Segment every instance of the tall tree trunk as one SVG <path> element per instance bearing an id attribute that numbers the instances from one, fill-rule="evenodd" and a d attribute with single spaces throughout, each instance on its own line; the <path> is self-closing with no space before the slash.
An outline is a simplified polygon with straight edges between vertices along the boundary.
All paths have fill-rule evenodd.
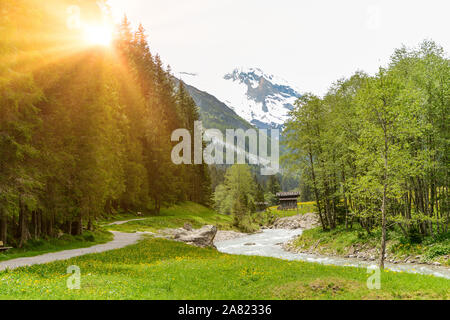
<path id="1" fill-rule="evenodd" d="M 47 227 L 47 235 L 51 237 L 53 236 L 53 220 L 52 215 L 50 218 L 49 216 Z"/>
<path id="2" fill-rule="evenodd" d="M 382 224 L 382 231 L 381 248 L 380 265 L 380 269 L 384 270 L 385 266 L 386 246 L 387 231 L 386 214 L 387 199 L 388 183 L 388 174 L 389 164 L 388 160 L 389 154 L 389 149 L 387 131 L 386 124 L 384 127 L 384 138 L 385 142 L 384 151 L 384 181 L 383 196 L 381 212 L 382 214 L 381 220 Z"/>
<path id="3" fill-rule="evenodd" d="M 317 186 L 315 170 L 314 166 L 314 162 L 312 153 L 309 153 L 310 162 L 311 166 L 311 171 L 314 187 L 314 192 L 316 200 L 317 207 L 319 212 L 319 215 L 323 229 L 324 231 L 328 230 L 328 227 L 323 216 L 322 211 L 321 205 L 320 203 L 319 194 Z"/>
<path id="4" fill-rule="evenodd" d="M 27 224 L 27 211 L 23 202 L 23 197 L 21 194 L 19 197 L 19 243 L 18 247 L 21 248 L 23 247 L 28 239 L 27 240 L 28 235 Z"/>
<path id="5" fill-rule="evenodd" d="M 386 203 L 387 189 L 387 185 L 385 182 L 384 189 L 383 199 L 382 208 L 382 233 L 381 246 L 380 267 L 383 270 L 385 266 L 386 244 L 387 233 L 386 228 L 387 224 L 386 223 Z"/>
<path id="6" fill-rule="evenodd" d="M 40 210 L 38 210 L 37 215 L 37 223 L 38 237 L 40 238 L 42 234 L 42 211 Z"/>
<path id="7" fill-rule="evenodd" d="M 41 230 L 42 234 L 44 237 L 48 235 L 48 226 L 46 217 L 41 216 Z"/>
<path id="8" fill-rule="evenodd" d="M 112 200 L 113 199 L 109 198 L 106 200 L 105 209 L 106 212 L 109 216 L 112 215 Z"/>
<path id="9" fill-rule="evenodd" d="M 81 235 L 83 231 L 82 228 L 82 213 L 80 212 L 74 224 L 74 227 L 72 229 L 73 234 L 76 235 Z"/>
<path id="10" fill-rule="evenodd" d="M 5 208 L 1 207 L 0 208 L 0 241 L 3 242 L 4 245 L 6 245 L 7 241 L 7 212 Z"/>
<path id="11" fill-rule="evenodd" d="M 32 235 L 33 239 L 37 239 L 38 237 L 38 230 L 37 215 L 37 211 L 33 211 L 32 214 L 32 221 L 31 225 L 32 229 Z"/>
<path id="12" fill-rule="evenodd" d="M 88 223 L 87 230 L 92 231 L 93 231 L 93 225 L 92 220 L 91 213 L 89 213 Z"/>
<path id="13" fill-rule="evenodd" d="M 67 234 L 72 235 L 72 221 L 70 220 L 66 222 L 67 226 L 67 231 L 66 229 Z"/>
<path id="14" fill-rule="evenodd" d="M 341 171 L 342 175 L 343 189 L 344 207 L 345 213 L 344 219 L 345 225 L 345 229 L 348 230 L 348 225 L 349 209 L 345 186 L 346 186 L 346 180 L 345 169 L 343 165 Z"/>

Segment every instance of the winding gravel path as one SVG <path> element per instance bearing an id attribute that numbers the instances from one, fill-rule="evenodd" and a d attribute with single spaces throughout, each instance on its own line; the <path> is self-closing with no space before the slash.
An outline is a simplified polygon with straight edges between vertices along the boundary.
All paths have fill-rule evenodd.
<path id="1" fill-rule="evenodd" d="M 7 269 L 11 270 L 17 268 L 35 265 L 45 264 L 56 261 L 67 260 L 72 258 L 89 254 L 98 253 L 123 248 L 136 243 L 139 241 L 144 233 L 130 233 L 112 232 L 114 236 L 114 240 L 105 244 L 85 248 L 69 250 L 51 253 L 33 257 L 21 258 L 0 262 L 0 272 Z"/>
<path id="2" fill-rule="evenodd" d="M 146 218 L 143 218 L 139 219 L 135 219 L 123 221 L 119 221 L 104 225 L 107 226 L 122 225 L 127 223 L 130 222 L 137 221 L 141 221 L 146 220 Z"/>

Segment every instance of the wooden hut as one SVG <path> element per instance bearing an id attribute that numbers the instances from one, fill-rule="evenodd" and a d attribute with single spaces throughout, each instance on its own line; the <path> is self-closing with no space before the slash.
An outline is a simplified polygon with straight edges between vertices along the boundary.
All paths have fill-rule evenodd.
<path id="1" fill-rule="evenodd" d="M 300 193 L 298 192 L 280 192 L 282 193 L 277 193 L 277 197 L 279 198 L 280 205 L 278 209 L 282 211 L 293 210 L 298 210 L 298 198 L 300 197 Z"/>

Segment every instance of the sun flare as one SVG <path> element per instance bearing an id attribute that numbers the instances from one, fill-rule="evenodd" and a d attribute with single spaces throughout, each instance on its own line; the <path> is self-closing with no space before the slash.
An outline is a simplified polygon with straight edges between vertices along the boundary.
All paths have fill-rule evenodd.
<path id="1" fill-rule="evenodd" d="M 108 46 L 112 43 L 113 35 L 113 29 L 103 25 L 101 26 L 86 26 L 84 32 L 86 41 L 90 45 Z"/>

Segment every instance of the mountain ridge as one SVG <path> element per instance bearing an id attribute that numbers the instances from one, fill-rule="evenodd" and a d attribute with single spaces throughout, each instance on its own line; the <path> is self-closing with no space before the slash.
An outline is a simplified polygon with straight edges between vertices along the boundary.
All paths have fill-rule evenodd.
<path id="1" fill-rule="evenodd" d="M 297 99 L 301 97 L 300 91 L 283 79 L 267 73 L 258 68 L 242 68 L 237 68 L 221 77 L 217 76 L 209 77 L 205 77 L 200 74 L 191 72 L 180 72 L 179 77 L 183 79 L 183 82 L 201 92 L 206 93 L 215 98 L 238 116 L 259 129 L 283 128 L 285 123 L 289 117 L 289 112 L 294 108 L 294 104 Z M 202 104 L 202 101 L 196 101 L 197 104 Z"/>
<path id="2" fill-rule="evenodd" d="M 208 129 L 218 129 L 224 132 L 227 129 L 242 129 L 247 130 L 255 127 L 243 119 L 232 109 L 212 95 L 207 92 L 198 89 L 188 84 L 183 81 L 184 86 L 189 94 L 193 99 L 199 109 L 200 116 L 204 127 Z"/>

